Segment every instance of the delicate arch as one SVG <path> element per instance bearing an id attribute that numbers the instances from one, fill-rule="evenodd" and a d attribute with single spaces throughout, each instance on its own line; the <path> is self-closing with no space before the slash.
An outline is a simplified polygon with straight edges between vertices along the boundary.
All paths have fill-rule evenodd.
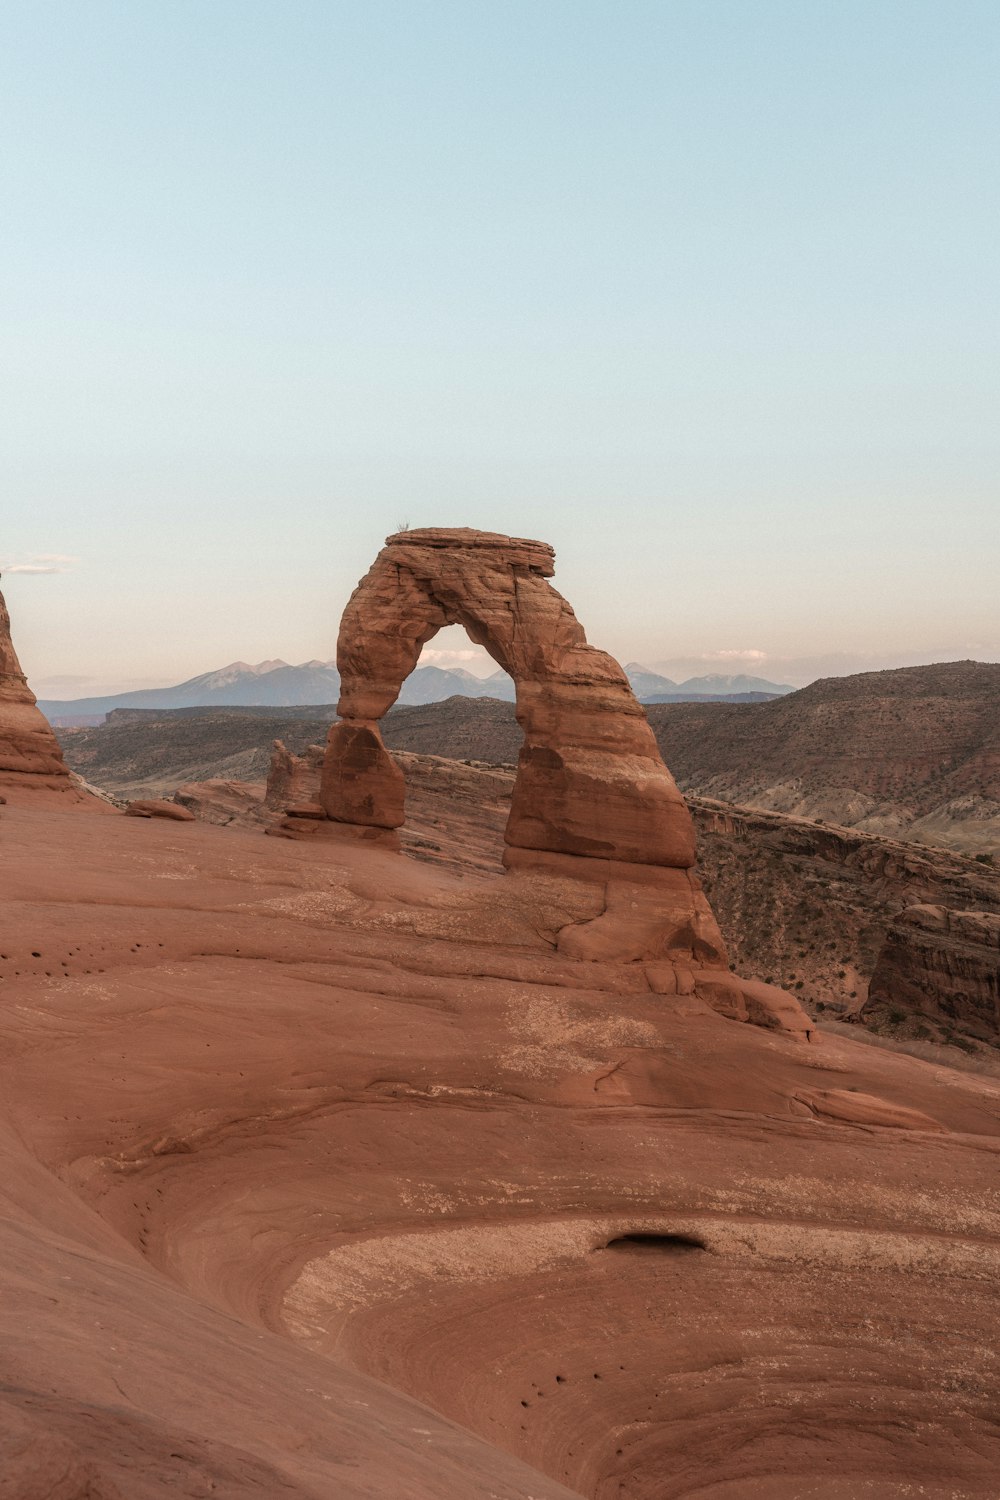
<path id="1" fill-rule="evenodd" d="M 517 693 L 516 715 L 524 733 L 506 836 L 509 863 L 522 863 L 527 850 L 685 869 L 694 865 L 694 831 L 687 808 L 662 760 L 652 732 L 619 664 L 589 644 L 570 606 L 548 581 L 554 571 L 554 552 L 545 543 L 461 528 L 401 532 L 391 537 L 345 608 L 337 645 L 342 683 L 338 722 L 330 730 L 319 796 L 328 819 L 375 829 L 396 829 L 405 820 L 403 775 L 383 744 L 377 723 L 394 702 L 427 641 L 444 626 L 457 623 L 513 677 Z"/>

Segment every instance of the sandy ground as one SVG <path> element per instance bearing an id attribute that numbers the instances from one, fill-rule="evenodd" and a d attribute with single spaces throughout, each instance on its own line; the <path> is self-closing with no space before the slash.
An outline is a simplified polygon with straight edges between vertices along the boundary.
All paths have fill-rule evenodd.
<path id="1" fill-rule="evenodd" d="M 52 809 L 27 801 L 0 809 L 0 1122 L 3 1295 L 0 1496 L 14 1500 L 144 1500 L 148 1497 L 597 1497 L 601 1500 L 829 1500 L 994 1497 L 1000 1492 L 997 1283 L 1000 1264 L 1000 1089 L 994 1081 L 824 1034 L 812 1045 L 720 1018 L 695 1000 L 652 995 L 638 966 L 575 963 L 553 955 L 557 926 L 586 915 L 594 894 L 538 877 L 463 875 L 356 844 L 297 844 L 248 831 Z"/>

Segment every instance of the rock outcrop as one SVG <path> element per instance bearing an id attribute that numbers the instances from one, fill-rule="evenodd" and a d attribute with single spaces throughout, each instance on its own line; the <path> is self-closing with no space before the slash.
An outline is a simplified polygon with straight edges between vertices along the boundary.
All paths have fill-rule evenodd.
<path id="1" fill-rule="evenodd" d="M 270 809 L 282 809 L 296 803 L 318 800 L 320 778 L 324 756 L 324 747 L 311 744 L 301 756 L 288 749 L 281 739 L 276 739 L 273 745 L 266 786 L 265 803 Z"/>
<path id="2" fill-rule="evenodd" d="M 955 1031 L 996 1044 L 1000 1043 L 1000 914 L 977 911 L 959 911 L 933 905 L 916 905 L 903 912 L 890 927 L 875 966 L 862 1019 L 883 1018 L 895 1026 L 916 1016 L 947 1032 Z"/>
<path id="3" fill-rule="evenodd" d="M 147 819 L 158 818 L 181 822 L 195 822 L 195 813 L 178 803 L 163 799 L 144 799 L 130 802 L 125 809 L 125 816 Z"/>
<path id="4" fill-rule="evenodd" d="M 37 706 L 13 646 L 9 614 L 2 594 L 0 594 L 0 790 L 7 796 L 21 792 L 57 794 L 68 804 L 88 800 L 72 780 L 53 730 Z"/>

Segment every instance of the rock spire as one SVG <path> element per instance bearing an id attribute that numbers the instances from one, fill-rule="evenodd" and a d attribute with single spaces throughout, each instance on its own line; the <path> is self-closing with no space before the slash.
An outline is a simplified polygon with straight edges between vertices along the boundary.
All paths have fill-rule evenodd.
<path id="1" fill-rule="evenodd" d="M 0 792 L 4 797 L 21 791 L 56 793 L 74 801 L 85 800 L 72 780 L 53 730 L 37 706 L 13 646 L 9 614 L 3 596 L 0 592 Z"/>

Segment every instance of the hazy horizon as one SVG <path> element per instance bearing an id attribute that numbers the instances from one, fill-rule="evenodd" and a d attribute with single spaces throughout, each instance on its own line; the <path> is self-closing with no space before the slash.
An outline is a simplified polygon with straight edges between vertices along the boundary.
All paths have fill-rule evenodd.
<path id="1" fill-rule="evenodd" d="M 0 559 L 24 669 L 44 697 L 182 680 L 236 659 L 332 659 L 342 605 L 399 523 L 473 526 L 542 538 L 556 546 L 556 580 L 594 642 L 623 661 L 688 662 L 788 681 L 832 660 L 852 671 L 922 659 L 1000 658 L 996 579 L 1000 542 L 1000 204 L 994 147 L 1000 132 L 1000 10 L 982 0 L 803 7 L 790 1 L 514 0 L 507 4 L 238 0 L 31 5 L 18 0 L 6 10 L 0 73 L 5 142 L 3 514 Z"/>
<path id="2" fill-rule="evenodd" d="M 678 682 L 709 675 L 741 675 L 802 688 L 818 678 L 960 660 L 1000 661 L 1000 651 L 951 651 L 944 649 L 884 655 L 874 653 L 867 656 L 833 652 L 809 657 L 778 657 L 756 650 L 742 651 L 718 650 L 668 658 L 652 657 L 644 660 L 624 653 L 618 658 L 623 666 L 637 665 Z M 196 671 L 151 678 L 114 679 L 97 674 L 32 677 L 19 646 L 19 632 L 14 618 L 12 633 L 35 696 L 54 701 L 113 695 L 139 690 L 172 687 L 188 679 L 244 662 L 250 666 L 280 664 L 296 666 L 311 661 L 334 662 L 336 653 L 291 660 L 277 653 L 255 661 L 242 654 L 229 660 L 202 664 Z M 460 625 L 443 629 L 423 650 L 418 665 L 463 669 L 482 679 L 497 671 L 498 665 L 483 648 L 471 642 Z"/>

